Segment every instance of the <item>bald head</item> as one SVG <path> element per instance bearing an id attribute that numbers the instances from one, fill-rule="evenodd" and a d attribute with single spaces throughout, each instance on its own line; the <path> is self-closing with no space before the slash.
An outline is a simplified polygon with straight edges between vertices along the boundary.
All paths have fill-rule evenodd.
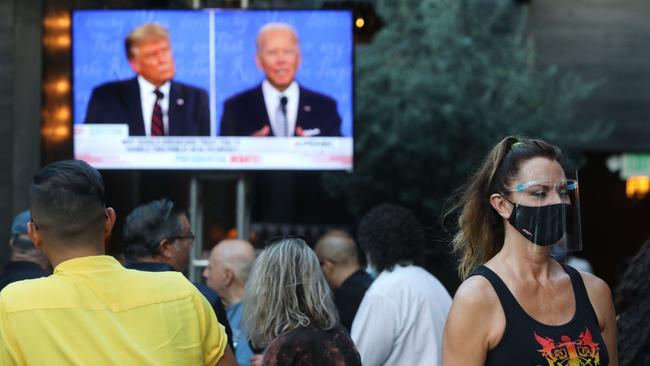
<path id="1" fill-rule="evenodd" d="M 245 284 L 256 257 L 254 248 L 249 242 L 242 240 L 224 240 L 215 246 L 211 254 L 211 260 L 214 258 L 217 263 L 234 271 L 238 280 Z"/>
<path id="2" fill-rule="evenodd" d="M 218 293 L 226 305 L 231 304 L 238 303 L 241 299 L 244 287 L 256 258 L 254 247 L 249 242 L 241 240 L 224 240 L 217 244 L 213 249 L 210 256 L 208 266 L 203 272 L 207 285 Z"/>
<path id="3" fill-rule="evenodd" d="M 344 231 L 337 230 L 330 231 L 320 238 L 316 245 L 316 253 L 321 260 L 327 259 L 342 265 L 348 264 L 352 263 L 358 265 L 357 247 L 352 237 Z"/>
<path id="4" fill-rule="evenodd" d="M 319 239 L 315 247 L 315 251 L 321 263 L 321 268 L 328 282 L 332 288 L 336 289 L 353 273 L 360 269 L 357 251 L 357 247 L 352 237 L 344 231 L 338 230 L 331 230 Z"/>

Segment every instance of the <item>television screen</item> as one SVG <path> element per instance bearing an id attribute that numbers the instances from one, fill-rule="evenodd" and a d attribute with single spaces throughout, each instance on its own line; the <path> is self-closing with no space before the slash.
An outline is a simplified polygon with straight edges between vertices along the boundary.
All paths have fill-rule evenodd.
<path id="1" fill-rule="evenodd" d="M 353 163 L 353 41 L 351 12 L 342 10 L 77 10 L 73 14 L 72 32 L 74 136 L 74 156 L 102 169 L 290 170 L 351 170 Z"/>

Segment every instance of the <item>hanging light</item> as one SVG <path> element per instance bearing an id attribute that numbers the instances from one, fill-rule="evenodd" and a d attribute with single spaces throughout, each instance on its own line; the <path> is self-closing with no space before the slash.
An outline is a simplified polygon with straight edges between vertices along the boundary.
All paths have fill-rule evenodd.
<path id="1" fill-rule="evenodd" d="M 629 198 L 635 198 L 639 199 L 643 198 L 647 195 L 650 190 L 650 176 L 631 176 L 626 179 L 626 196 Z"/>

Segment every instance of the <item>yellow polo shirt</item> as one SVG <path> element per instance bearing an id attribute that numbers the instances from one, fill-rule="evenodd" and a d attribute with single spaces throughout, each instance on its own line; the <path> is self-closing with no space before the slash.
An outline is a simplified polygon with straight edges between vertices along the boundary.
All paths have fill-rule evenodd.
<path id="1" fill-rule="evenodd" d="M 92 256 L 72 259 L 59 264 L 50 277 L 17 282 L 8 286 L 0 292 L 0 365 L 176 365 L 215 365 L 224 353 L 227 341 L 224 329 L 218 322 L 210 305 L 189 281 L 178 272 L 148 272 L 126 269 L 111 256 Z"/>

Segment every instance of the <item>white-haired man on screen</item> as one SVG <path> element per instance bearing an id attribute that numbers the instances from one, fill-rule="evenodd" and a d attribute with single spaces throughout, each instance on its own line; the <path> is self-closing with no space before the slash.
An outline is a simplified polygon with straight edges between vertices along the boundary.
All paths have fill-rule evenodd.
<path id="1" fill-rule="evenodd" d="M 294 28 L 285 23 L 268 23 L 261 28 L 257 35 L 255 60 L 258 67 L 265 75 L 264 80 L 256 86 L 230 97 L 225 102 L 220 126 L 220 136 L 274 136 L 283 137 L 300 136 L 304 137 L 315 136 L 340 136 L 341 119 L 338 113 L 336 102 L 333 98 L 306 88 L 296 81 L 296 75 L 301 62 L 301 55 L 298 35 Z"/>

